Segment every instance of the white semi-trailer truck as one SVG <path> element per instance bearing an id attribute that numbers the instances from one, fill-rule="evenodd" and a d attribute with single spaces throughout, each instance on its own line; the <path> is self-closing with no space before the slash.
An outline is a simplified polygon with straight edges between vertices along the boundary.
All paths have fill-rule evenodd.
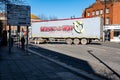
<path id="1" fill-rule="evenodd" d="M 34 38 L 34 42 L 41 43 L 55 41 L 66 41 L 67 44 L 72 44 L 72 43 L 77 45 L 81 43 L 81 44 L 85 44 L 89 43 L 93 40 L 99 40 L 103 39 L 103 30 L 102 19 L 99 17 L 94 17 L 92 18 L 81 18 L 67 19 L 51 20 L 46 21 L 34 22 L 32 24 L 32 38 Z"/>

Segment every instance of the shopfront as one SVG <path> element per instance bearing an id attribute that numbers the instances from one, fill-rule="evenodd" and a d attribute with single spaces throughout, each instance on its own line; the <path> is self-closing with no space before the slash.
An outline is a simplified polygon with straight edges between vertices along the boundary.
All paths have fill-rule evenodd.
<path id="1" fill-rule="evenodd" d="M 107 25 L 109 26 L 104 26 L 105 32 L 105 34 L 109 40 L 109 41 L 114 42 L 120 42 L 120 25 Z M 108 34 L 109 32 L 109 36 Z"/>

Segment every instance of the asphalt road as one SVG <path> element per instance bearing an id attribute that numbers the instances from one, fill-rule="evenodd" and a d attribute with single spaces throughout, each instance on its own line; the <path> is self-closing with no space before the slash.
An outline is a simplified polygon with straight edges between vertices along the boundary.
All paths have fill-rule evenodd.
<path id="1" fill-rule="evenodd" d="M 90 73 L 104 74 L 106 75 L 107 74 L 108 76 L 113 75 L 113 72 L 110 72 L 112 71 L 107 68 L 109 67 L 119 75 L 120 73 L 120 69 L 119 71 L 120 65 L 120 44 L 116 43 L 111 43 L 108 42 L 104 43 L 101 44 L 99 43 L 95 43 L 88 45 L 70 45 L 57 43 L 53 44 L 55 43 L 43 44 L 35 45 L 33 49 L 33 46 L 31 49 L 35 50 L 39 52 L 43 52 L 43 55 L 49 56 L 55 59 L 63 62 L 69 65 L 73 66 L 77 68 L 80 68 Z M 70 56 L 68 57 L 62 56 L 61 58 L 60 54 Z M 107 65 L 108 67 L 105 66 Z M 38 47 L 35 47 L 36 46 Z"/>

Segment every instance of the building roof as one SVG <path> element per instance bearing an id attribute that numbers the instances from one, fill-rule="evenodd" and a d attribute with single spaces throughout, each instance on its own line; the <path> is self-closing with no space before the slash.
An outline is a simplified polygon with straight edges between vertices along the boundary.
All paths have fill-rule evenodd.
<path id="1" fill-rule="evenodd" d="M 33 14 L 31 14 L 31 19 L 40 19 L 38 17 Z"/>
<path id="2" fill-rule="evenodd" d="M 31 14 L 31 19 L 41 19 L 39 18 L 33 14 Z M 0 13 L 0 17 L 5 17 L 5 13 Z"/>

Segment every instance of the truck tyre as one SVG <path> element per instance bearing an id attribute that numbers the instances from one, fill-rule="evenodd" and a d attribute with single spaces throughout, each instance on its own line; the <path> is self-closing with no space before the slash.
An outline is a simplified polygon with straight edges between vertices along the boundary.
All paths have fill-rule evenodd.
<path id="1" fill-rule="evenodd" d="M 40 38 L 38 39 L 39 43 L 43 43 L 44 41 L 44 39 L 42 38 Z"/>
<path id="2" fill-rule="evenodd" d="M 35 38 L 34 39 L 34 43 L 37 44 L 37 40 L 39 39 Z"/>
<path id="3" fill-rule="evenodd" d="M 39 44 L 39 40 L 37 40 L 37 44 Z"/>
<path id="4" fill-rule="evenodd" d="M 72 44 L 72 39 L 68 38 L 70 39 L 66 39 L 66 43 L 70 45 Z"/>
<path id="5" fill-rule="evenodd" d="M 37 44 L 37 40 L 35 38 L 34 43 Z"/>
<path id="6" fill-rule="evenodd" d="M 34 40 L 34 44 L 36 44 L 36 40 Z"/>
<path id="7" fill-rule="evenodd" d="M 77 39 L 73 39 L 75 40 L 73 41 L 75 45 L 78 45 L 80 42 L 80 40 L 76 38 Z"/>
<path id="8" fill-rule="evenodd" d="M 86 45 L 87 43 L 87 39 L 81 39 L 81 43 L 82 45 Z"/>

